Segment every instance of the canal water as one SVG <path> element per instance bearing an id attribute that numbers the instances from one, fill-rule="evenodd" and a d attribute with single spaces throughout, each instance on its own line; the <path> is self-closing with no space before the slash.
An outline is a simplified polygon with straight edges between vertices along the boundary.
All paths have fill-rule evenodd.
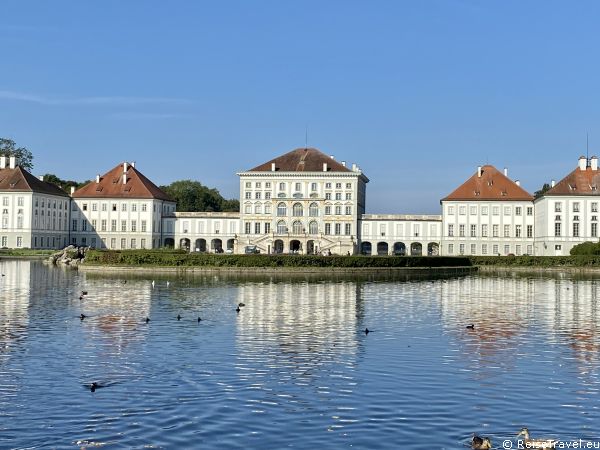
<path id="1" fill-rule="evenodd" d="M 551 276 L 479 275 L 441 279 L 312 277 L 152 276 L 103 276 L 45 266 L 38 262 L 0 260 L 0 391 L 0 448 L 315 448 L 324 449 L 357 448 L 459 449 L 468 446 L 473 433 L 491 437 L 496 449 L 526 425 L 533 436 L 600 441 L 600 334 L 597 281 L 563 274 Z M 80 301 L 81 290 L 89 293 Z"/>

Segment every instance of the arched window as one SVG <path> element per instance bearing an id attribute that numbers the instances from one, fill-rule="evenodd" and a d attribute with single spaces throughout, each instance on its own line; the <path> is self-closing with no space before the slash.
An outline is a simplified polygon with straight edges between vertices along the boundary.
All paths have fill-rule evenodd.
<path id="1" fill-rule="evenodd" d="M 318 234 L 318 225 L 316 221 L 311 221 L 309 224 L 309 234 L 314 235 L 314 234 Z"/>
<path id="2" fill-rule="evenodd" d="M 283 234 L 287 233 L 287 229 L 285 221 L 281 221 L 283 220 L 277 222 L 277 234 Z"/>
<path id="3" fill-rule="evenodd" d="M 287 208 L 285 203 L 282 202 L 277 205 L 277 216 L 286 216 L 287 214 Z"/>
<path id="4" fill-rule="evenodd" d="M 303 233 L 303 227 L 301 222 L 299 221 L 294 221 L 292 226 L 293 234 L 299 234 Z"/>
<path id="5" fill-rule="evenodd" d="M 318 203 L 314 202 L 309 205 L 309 215 L 312 217 L 318 217 L 319 213 Z"/>
<path id="6" fill-rule="evenodd" d="M 301 203 L 295 203 L 293 206 L 293 216 L 295 217 L 299 217 L 303 216 L 303 207 Z"/>

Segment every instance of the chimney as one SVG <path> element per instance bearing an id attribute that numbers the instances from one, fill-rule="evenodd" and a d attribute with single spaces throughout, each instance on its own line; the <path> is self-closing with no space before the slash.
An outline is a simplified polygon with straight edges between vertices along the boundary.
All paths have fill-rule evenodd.
<path id="1" fill-rule="evenodd" d="M 345 167 L 346 167 L 346 161 L 341 161 L 342 166 Z"/>
<path id="2" fill-rule="evenodd" d="M 323 165 L 323 171 L 326 172 L 327 172 L 328 168 L 328 166 L 326 162 L 324 162 Z"/>
<path id="3" fill-rule="evenodd" d="M 504 169 L 504 176 L 508 176 L 508 169 L 506 166 Z"/>
<path id="4" fill-rule="evenodd" d="M 123 165 L 123 173 L 126 173 L 127 171 L 127 162 L 124 162 Z"/>
<path id="5" fill-rule="evenodd" d="M 6 167 L 6 157 L 4 156 L 0 156 L 0 169 L 5 169 Z"/>
<path id="6" fill-rule="evenodd" d="M 518 186 L 520 186 L 520 180 L 515 180 L 515 184 Z"/>
<path id="7" fill-rule="evenodd" d="M 598 157 L 594 155 L 595 156 L 592 156 L 590 160 L 591 166 L 591 170 L 596 171 L 598 170 Z"/>
<path id="8" fill-rule="evenodd" d="M 356 163 L 353 163 L 352 166 L 352 170 L 354 173 L 357 169 L 357 167 Z"/>
<path id="9" fill-rule="evenodd" d="M 478 166 L 477 169 L 478 177 L 480 178 L 482 174 L 482 166 Z"/>
<path id="10" fill-rule="evenodd" d="M 100 181 L 100 176 L 98 173 L 96 176 L 96 183 L 99 183 Z"/>
<path id="11" fill-rule="evenodd" d="M 44 177 L 45 176 L 41 175 L 37 178 L 41 181 L 44 181 Z"/>
<path id="12" fill-rule="evenodd" d="M 70 191 L 70 193 L 72 196 L 75 191 L 75 186 L 71 186 Z"/>
<path id="13" fill-rule="evenodd" d="M 122 183 L 125 185 L 127 181 L 127 173 L 124 172 L 122 176 Z"/>
<path id="14" fill-rule="evenodd" d="M 586 170 L 587 162 L 587 158 L 584 156 L 580 156 L 578 161 L 578 165 L 580 170 Z"/>
<path id="15" fill-rule="evenodd" d="M 14 169 L 16 166 L 16 157 L 14 156 L 10 156 L 9 159 L 9 168 Z"/>
<path id="16" fill-rule="evenodd" d="M 330 155 L 330 157 L 333 161 L 334 159 L 334 155 Z"/>
<path id="17" fill-rule="evenodd" d="M 276 165 L 275 163 L 271 163 L 271 171 L 276 171 Z"/>
<path id="18" fill-rule="evenodd" d="M 551 186 L 552 188 L 555 187 L 555 180 L 551 180 Z"/>
<path id="19" fill-rule="evenodd" d="M 130 162 L 132 163 L 130 164 L 132 168 L 135 168 L 135 161 L 132 161 L 134 162 Z"/>

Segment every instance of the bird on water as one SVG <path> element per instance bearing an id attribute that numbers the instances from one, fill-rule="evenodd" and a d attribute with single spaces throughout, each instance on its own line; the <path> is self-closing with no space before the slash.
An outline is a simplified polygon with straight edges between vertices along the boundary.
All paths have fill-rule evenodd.
<path id="1" fill-rule="evenodd" d="M 199 323 L 202 321 L 201 317 L 198 317 L 197 320 L 198 324 Z"/>
<path id="2" fill-rule="evenodd" d="M 474 435 L 472 439 L 471 446 L 472 449 L 477 450 L 487 450 L 492 448 L 492 444 L 490 439 L 487 437 L 480 437 L 476 435 Z"/>
<path id="3" fill-rule="evenodd" d="M 90 390 L 91 392 L 95 392 L 96 389 L 100 387 L 98 384 L 99 383 L 93 382 L 90 386 Z"/>
<path id="4" fill-rule="evenodd" d="M 365 328 L 364 332 L 367 336 L 370 332 L 371 331 L 367 328 Z"/>
<path id="5" fill-rule="evenodd" d="M 80 315 L 80 320 L 83 321 L 87 316 L 86 317 L 83 313 L 81 314 Z"/>
<path id="6" fill-rule="evenodd" d="M 151 320 L 147 317 L 146 316 L 145 323 L 149 323 L 150 321 Z"/>
<path id="7" fill-rule="evenodd" d="M 236 308 L 236 312 L 239 313 L 241 310 L 239 306 Z"/>
<path id="8" fill-rule="evenodd" d="M 240 302 L 238 305 L 239 307 L 243 307 L 246 306 L 244 303 Z"/>
<path id="9" fill-rule="evenodd" d="M 466 326 L 466 329 L 472 330 L 476 329 L 475 328 L 474 324 L 470 324 Z"/>
<path id="10" fill-rule="evenodd" d="M 182 317 L 180 317 L 182 316 L 178 314 L 177 319 L 178 321 L 181 320 Z"/>

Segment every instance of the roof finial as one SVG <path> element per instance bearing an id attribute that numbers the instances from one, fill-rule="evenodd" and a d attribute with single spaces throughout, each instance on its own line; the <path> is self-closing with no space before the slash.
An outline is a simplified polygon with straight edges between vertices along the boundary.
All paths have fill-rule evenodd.
<path id="1" fill-rule="evenodd" d="M 308 124 L 306 124 L 305 129 L 305 149 L 308 149 Z"/>
<path id="2" fill-rule="evenodd" d="M 590 133 L 586 132 L 586 165 L 589 158 L 589 134 Z"/>

